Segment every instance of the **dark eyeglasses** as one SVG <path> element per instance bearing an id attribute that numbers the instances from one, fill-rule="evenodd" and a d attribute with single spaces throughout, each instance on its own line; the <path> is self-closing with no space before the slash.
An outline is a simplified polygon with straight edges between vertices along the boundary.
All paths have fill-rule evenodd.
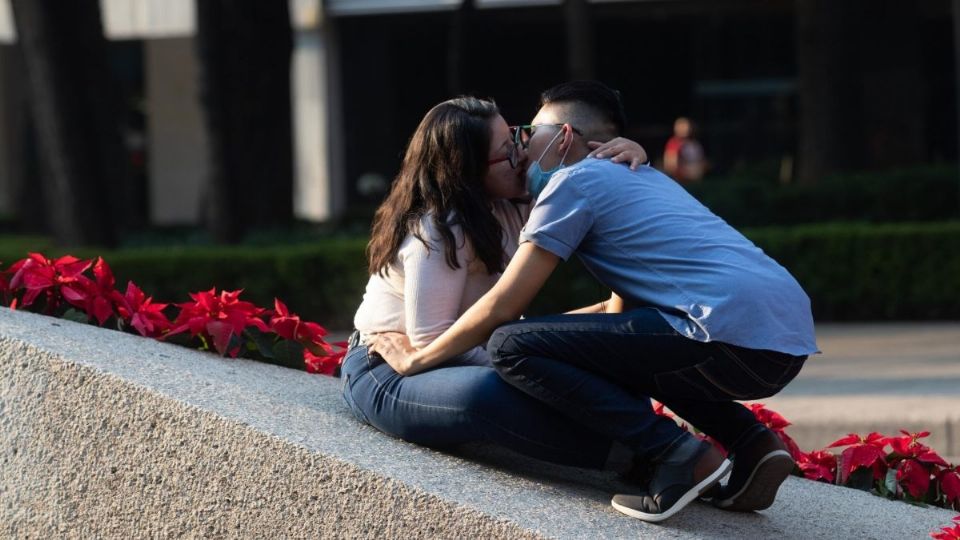
<path id="1" fill-rule="evenodd" d="M 494 165 L 505 161 L 509 161 L 511 168 L 516 169 L 519 161 L 519 157 L 517 149 L 515 144 L 509 144 L 508 147 L 508 154 L 504 157 L 491 160 L 488 161 L 488 165 Z"/>
<path id="2" fill-rule="evenodd" d="M 515 144 L 525 149 L 528 148 L 530 138 L 534 135 L 537 127 L 550 126 L 559 127 L 565 124 L 533 124 L 531 125 L 527 125 L 509 126 L 514 139 Z M 582 136 L 582 132 L 571 125 L 571 129 L 577 134 Z"/>

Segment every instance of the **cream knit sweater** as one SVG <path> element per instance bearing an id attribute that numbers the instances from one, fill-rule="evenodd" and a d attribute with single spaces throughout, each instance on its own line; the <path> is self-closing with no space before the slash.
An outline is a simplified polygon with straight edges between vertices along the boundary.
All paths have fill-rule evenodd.
<path id="1" fill-rule="evenodd" d="M 432 245 L 429 249 L 418 239 L 411 234 L 407 235 L 387 275 L 371 274 L 361 304 L 354 318 L 354 327 L 364 335 L 388 331 L 394 331 L 406 333 L 415 347 L 424 347 L 435 339 L 454 323 L 458 317 L 494 285 L 500 274 L 488 275 L 485 265 L 478 259 L 459 226 L 451 227 L 457 242 L 457 258 L 461 268 L 453 269 L 447 265 L 440 236 L 431 221 L 425 217 L 420 223 L 422 236 Z M 493 212 L 503 228 L 502 244 L 507 261 L 517 250 L 519 233 L 529 214 L 529 206 L 501 200 L 493 202 Z M 490 359 L 484 348 L 479 346 L 447 362 L 459 364 L 490 365 Z"/>

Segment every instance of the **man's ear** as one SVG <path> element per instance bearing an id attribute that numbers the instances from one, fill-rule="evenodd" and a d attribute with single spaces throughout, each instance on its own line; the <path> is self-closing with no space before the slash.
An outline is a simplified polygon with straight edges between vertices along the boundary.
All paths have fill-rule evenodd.
<path id="1" fill-rule="evenodd" d="M 574 134 L 572 126 L 566 123 L 561 127 L 562 133 L 559 143 L 557 146 L 557 151 L 559 155 L 564 155 L 574 142 Z"/>

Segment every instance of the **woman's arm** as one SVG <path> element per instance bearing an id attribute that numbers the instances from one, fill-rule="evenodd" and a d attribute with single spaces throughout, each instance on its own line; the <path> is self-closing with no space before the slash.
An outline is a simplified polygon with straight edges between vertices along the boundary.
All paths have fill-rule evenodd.
<path id="1" fill-rule="evenodd" d="M 609 299 L 593 305 L 588 306 L 567 312 L 567 314 L 585 314 L 608 313 L 622 313 L 624 305 L 622 298 L 615 293 L 612 293 Z"/>
<path id="2" fill-rule="evenodd" d="M 445 333 L 423 349 L 414 349 L 406 342 L 393 336 L 375 336 L 370 345 L 371 350 L 381 355 L 397 372 L 405 375 L 417 373 L 440 363 L 445 359 L 463 352 L 486 341 L 497 326 L 518 318 L 541 288 L 560 260 L 558 256 L 526 241 L 519 249 L 496 284 L 464 313 Z"/>

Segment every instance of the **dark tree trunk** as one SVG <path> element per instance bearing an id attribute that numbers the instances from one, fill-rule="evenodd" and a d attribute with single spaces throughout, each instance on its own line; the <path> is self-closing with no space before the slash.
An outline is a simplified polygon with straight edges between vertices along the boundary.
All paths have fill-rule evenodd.
<path id="1" fill-rule="evenodd" d="M 109 70 L 107 45 L 102 30 L 99 0 L 73 0 L 66 2 L 51 0 L 12 0 L 14 18 L 25 69 L 43 179 L 47 217 L 57 242 L 63 245 L 92 245 L 111 246 L 116 244 L 116 217 L 121 209 L 121 193 L 125 186 L 127 167 L 120 126 L 119 90 Z"/>
<path id="2" fill-rule="evenodd" d="M 248 228 L 289 225 L 292 220 L 293 166 L 290 71 L 292 36 L 287 2 L 254 0 L 205 0 L 197 2 L 198 51 L 202 72 L 201 90 L 211 151 L 211 165 L 207 196 L 207 215 L 210 231 L 215 241 L 226 244 L 239 241 Z"/>
<path id="3" fill-rule="evenodd" d="M 593 24 L 591 20 L 587 0 L 566 0 L 565 9 L 565 15 L 568 49 L 568 66 L 570 78 L 576 80 L 595 79 L 594 56 L 594 47 Z"/>
<path id="4" fill-rule="evenodd" d="M 957 119 L 956 128 L 960 131 L 960 0 L 953 0 L 952 7 L 954 42 L 954 57 L 955 81 L 955 96 L 957 111 Z M 958 161 L 960 161 L 960 132 L 957 133 L 958 150 Z"/>
<path id="5" fill-rule="evenodd" d="M 850 170 L 887 168 L 911 165 L 925 161 L 925 111 L 919 14 L 894 0 L 797 0 L 797 36 L 799 113 L 800 119 L 798 177 L 801 182 L 812 183 L 829 174 Z"/>
<path id="6" fill-rule="evenodd" d="M 846 1 L 824 0 L 796 0 L 799 117 L 798 180 L 802 183 L 815 183 L 825 175 L 846 169 L 861 161 L 859 154 L 861 116 L 856 89 L 859 84 L 852 35 L 857 26 L 850 26 L 849 8 Z"/>
<path id="7" fill-rule="evenodd" d="M 858 50 L 862 89 L 864 158 L 862 169 L 886 169 L 920 164 L 927 161 L 925 83 L 922 25 L 920 10 L 916 8 L 906 8 L 900 0 L 872 0 L 866 4 L 862 3 L 857 17 L 861 22 L 861 39 Z"/>
<path id="8" fill-rule="evenodd" d="M 450 96 L 454 96 L 465 93 L 465 85 L 466 75 L 469 71 L 467 56 L 467 47 L 470 42 L 471 34 L 472 13 L 474 9 L 472 0 L 464 0 L 460 7 L 452 15 L 448 35 L 449 42 L 447 50 L 447 92 Z"/>

